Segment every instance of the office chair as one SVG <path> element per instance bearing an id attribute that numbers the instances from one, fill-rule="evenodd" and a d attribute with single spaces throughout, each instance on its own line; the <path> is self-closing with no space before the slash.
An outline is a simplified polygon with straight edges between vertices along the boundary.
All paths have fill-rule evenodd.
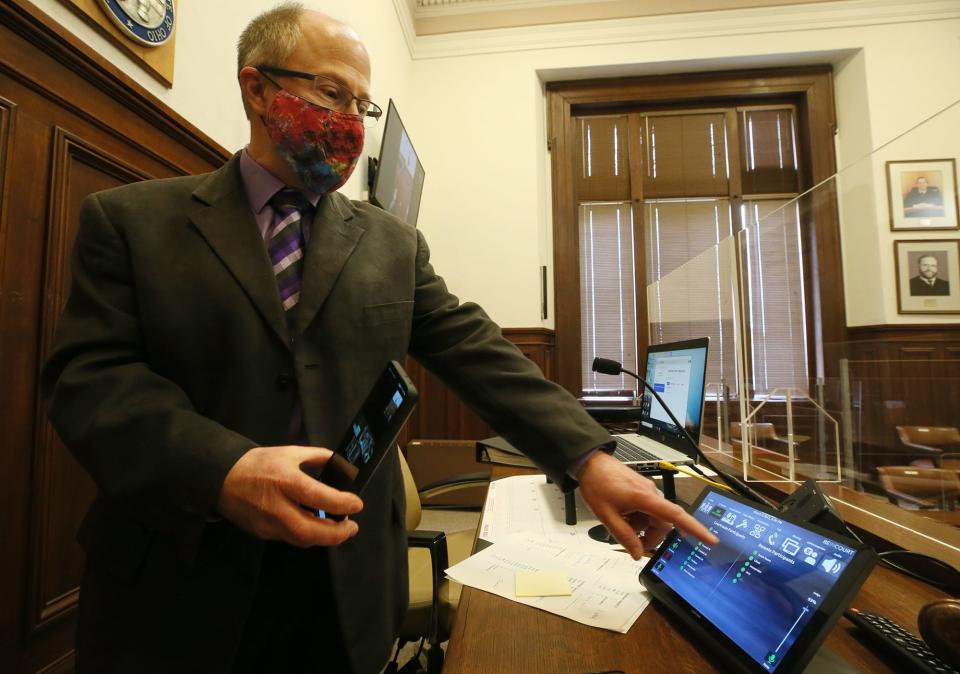
<path id="1" fill-rule="evenodd" d="M 398 651 L 405 643 L 424 639 L 428 645 L 426 671 L 430 674 L 439 674 L 442 668 L 444 655 L 440 644 L 449 638 L 462 586 L 445 577 L 445 570 L 471 555 L 476 535 L 476 528 L 446 534 L 438 531 L 418 530 L 421 518 L 421 496 L 456 488 L 474 490 L 489 483 L 489 474 L 463 476 L 438 484 L 429 485 L 419 491 L 402 452 L 400 458 L 406 500 L 406 514 L 405 521 L 408 534 L 409 594 L 409 606 L 406 617 L 398 635 Z"/>
<path id="2" fill-rule="evenodd" d="M 955 471 L 931 467 L 910 466 L 881 466 L 877 468 L 880 478 L 881 485 L 892 503 L 901 507 L 904 502 L 920 509 L 933 510 L 954 510 L 960 497 L 960 478 Z"/>
<path id="3" fill-rule="evenodd" d="M 899 439 L 904 446 L 920 453 L 922 457 L 911 461 L 912 465 L 960 470 L 960 436 L 960 432 L 956 427 L 934 426 L 915 426 L 897 425 L 896 429 Z"/>
<path id="4" fill-rule="evenodd" d="M 477 442 L 473 440 L 415 439 L 408 442 L 405 453 L 408 466 L 418 487 L 422 509 L 440 509 L 478 511 L 482 509 L 485 499 L 491 464 L 477 462 Z"/>

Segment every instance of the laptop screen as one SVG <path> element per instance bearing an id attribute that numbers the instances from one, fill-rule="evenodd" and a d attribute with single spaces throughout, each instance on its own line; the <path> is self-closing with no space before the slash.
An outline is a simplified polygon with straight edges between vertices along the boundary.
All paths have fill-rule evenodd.
<path id="1" fill-rule="evenodd" d="M 687 430 L 695 441 L 699 441 L 703 406 L 708 339 L 701 339 L 655 345 L 648 349 L 645 379 L 657 392 L 678 420 Z M 648 390 L 644 387 L 640 424 L 642 429 L 663 435 L 667 438 L 682 440 L 681 430 L 673 422 L 665 409 Z"/>

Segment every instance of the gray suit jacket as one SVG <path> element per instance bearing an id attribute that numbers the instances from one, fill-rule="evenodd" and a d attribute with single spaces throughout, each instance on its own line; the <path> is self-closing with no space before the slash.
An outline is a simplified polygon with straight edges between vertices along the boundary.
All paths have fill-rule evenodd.
<path id="1" fill-rule="evenodd" d="M 235 158 L 211 174 L 134 184 L 92 195 L 84 202 L 72 262 L 73 288 L 59 325 L 56 347 L 41 376 L 50 415 L 62 439 L 99 485 L 99 493 L 78 535 L 88 555 L 80 614 L 88 650 L 109 644 L 115 671 L 226 671 L 235 652 L 256 585 L 264 543 L 224 521 L 211 521 L 219 490 L 230 467 L 252 446 L 285 444 L 292 408 L 299 397 L 310 444 L 330 447 L 336 443 L 386 362 L 410 353 L 448 384 L 491 425 L 561 482 L 571 460 L 610 438 L 568 393 L 548 381 L 502 334 L 476 304 L 460 304 L 433 269 L 421 233 L 375 207 L 333 193 L 322 199 L 312 224 L 296 331 L 288 332 L 266 251 L 254 222 Z M 330 552 L 331 571 L 345 641 L 357 671 L 377 671 L 388 657 L 389 645 L 405 611 L 408 588 L 402 483 L 396 456 L 389 456 L 368 486 L 357 536 Z"/>

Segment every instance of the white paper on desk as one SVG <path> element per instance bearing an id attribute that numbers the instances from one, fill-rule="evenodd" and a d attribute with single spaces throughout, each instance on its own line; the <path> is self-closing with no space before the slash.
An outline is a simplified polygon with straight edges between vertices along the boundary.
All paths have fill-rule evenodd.
<path id="1" fill-rule="evenodd" d="M 528 533 L 537 535 L 548 541 L 568 545 L 576 545 L 596 550 L 623 549 L 619 546 L 614 546 L 591 539 L 588 534 L 590 528 L 600 523 L 582 500 L 578 489 L 575 493 L 577 516 L 577 525 L 567 525 L 565 518 L 564 495 L 556 484 L 547 483 L 544 475 L 527 475 L 510 477 L 492 481 L 489 486 L 483 517 L 478 534 L 481 539 L 491 542 L 496 542 L 513 533 Z"/>
<path id="2" fill-rule="evenodd" d="M 569 547 L 529 534 L 515 534 L 502 537 L 498 542 L 445 571 L 448 577 L 465 585 L 482 590 L 589 625 L 622 633 L 626 633 L 649 602 L 649 596 L 639 581 L 639 573 L 647 560 L 635 561 L 627 554 L 610 550 L 590 550 L 577 546 Z M 570 596 L 536 597 L 515 597 L 515 571 L 562 571 L 567 575 L 572 592 Z"/>

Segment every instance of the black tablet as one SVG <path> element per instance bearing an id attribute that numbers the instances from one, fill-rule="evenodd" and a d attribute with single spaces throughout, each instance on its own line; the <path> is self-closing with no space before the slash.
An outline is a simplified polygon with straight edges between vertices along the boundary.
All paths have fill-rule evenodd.
<path id="1" fill-rule="evenodd" d="M 731 671 L 755 674 L 770 672 L 786 674 L 801 672 L 867 577 L 878 559 L 876 553 L 865 545 L 810 524 L 785 518 L 781 513 L 716 488 L 708 488 L 693 506 L 693 515 L 720 539 L 717 546 L 699 542 L 674 530 L 643 569 L 639 578 L 654 598 L 680 619 L 694 641 L 706 646 Z"/>
<path id="2" fill-rule="evenodd" d="M 396 450 L 396 441 L 402 427 L 414 409 L 418 396 L 417 390 L 398 362 L 390 361 L 376 382 L 336 448 L 334 454 L 325 466 L 320 476 L 323 482 L 336 488 L 361 494 L 369 479 L 388 452 Z"/>

